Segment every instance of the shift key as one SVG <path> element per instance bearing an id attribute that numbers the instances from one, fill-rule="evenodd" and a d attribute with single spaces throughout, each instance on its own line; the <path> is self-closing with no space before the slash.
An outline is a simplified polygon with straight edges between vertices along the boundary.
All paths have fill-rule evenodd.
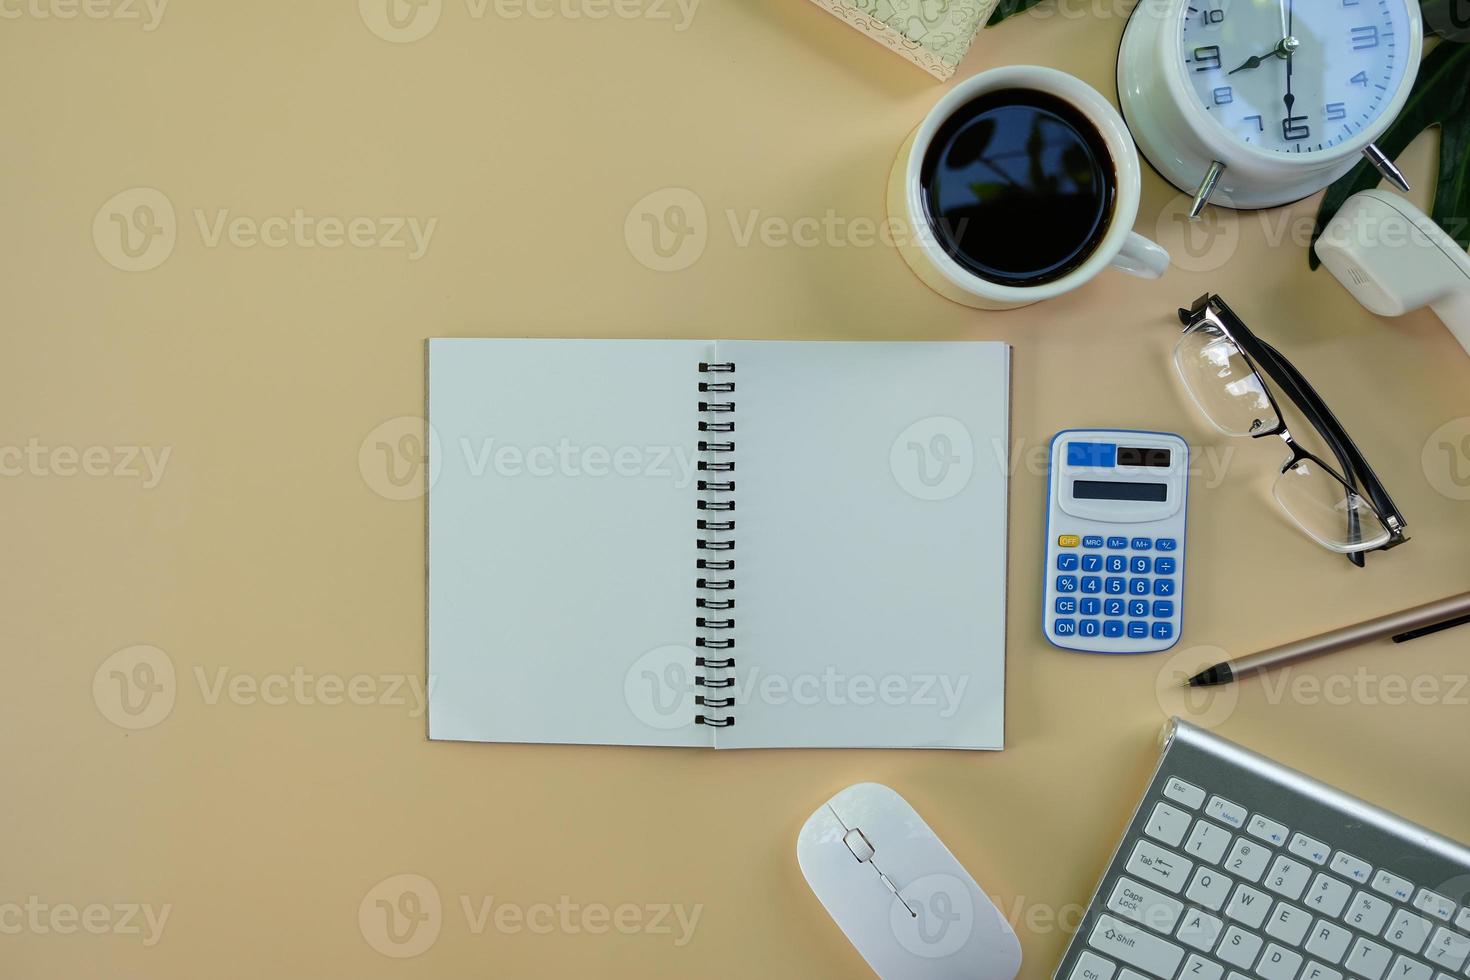
<path id="1" fill-rule="evenodd" d="M 1101 915 L 1090 936 L 1089 945 L 1107 955 L 1166 980 L 1174 977 L 1184 956 L 1184 950 L 1178 946 L 1153 936 L 1139 928 L 1108 915 Z"/>
<path id="2" fill-rule="evenodd" d="M 1176 894 L 1182 890 L 1194 865 L 1191 861 L 1146 840 L 1139 839 L 1126 865 L 1128 871 L 1142 880 L 1156 885 Z"/>

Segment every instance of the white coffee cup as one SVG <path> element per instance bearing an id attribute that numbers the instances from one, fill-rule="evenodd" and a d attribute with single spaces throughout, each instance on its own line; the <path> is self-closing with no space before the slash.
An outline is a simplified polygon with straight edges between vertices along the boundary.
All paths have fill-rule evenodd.
<path id="1" fill-rule="evenodd" d="M 1121 116 L 1102 95 L 1083 81 L 1063 72 L 1039 66 L 1010 66 L 983 72 L 957 85 L 937 103 L 899 151 L 888 185 L 888 211 L 890 220 L 909 233 L 897 236 L 901 254 L 919 278 L 946 298 L 971 307 L 990 310 L 1015 309 L 1059 296 L 1085 285 L 1110 265 L 1141 278 L 1157 279 L 1169 268 L 1169 255 L 1160 245 L 1132 231 L 1141 200 L 1141 168 L 1137 149 Z M 1116 184 L 1112 220 L 1102 239 L 1081 265 L 1057 280 L 1023 287 L 990 281 L 961 266 L 941 245 L 928 218 L 920 177 L 925 158 L 938 131 L 955 112 L 981 94 L 1004 89 L 1034 90 L 1062 99 L 1085 116 L 1099 133 L 1112 159 Z M 997 228 L 994 234 L 1007 235 L 1007 229 Z"/>

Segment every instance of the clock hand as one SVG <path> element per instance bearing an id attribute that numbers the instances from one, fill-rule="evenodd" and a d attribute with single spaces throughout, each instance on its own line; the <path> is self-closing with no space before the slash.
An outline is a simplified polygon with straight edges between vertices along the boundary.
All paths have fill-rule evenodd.
<path id="1" fill-rule="evenodd" d="M 1296 99 L 1293 93 L 1294 55 L 1297 45 L 1292 43 L 1295 39 L 1293 34 L 1294 24 L 1294 0 L 1284 0 L 1287 19 L 1287 27 L 1286 36 L 1282 43 L 1287 52 L 1286 92 L 1284 99 L 1288 120 L 1292 117 Z"/>
<path id="2" fill-rule="evenodd" d="M 1285 38 L 1270 51 L 1261 55 L 1251 57 L 1239 67 L 1227 73 L 1232 75 L 1242 71 L 1254 69 L 1267 62 L 1270 58 L 1275 57 L 1283 60 L 1287 59 L 1297 46 L 1296 39 L 1292 38 Z"/>

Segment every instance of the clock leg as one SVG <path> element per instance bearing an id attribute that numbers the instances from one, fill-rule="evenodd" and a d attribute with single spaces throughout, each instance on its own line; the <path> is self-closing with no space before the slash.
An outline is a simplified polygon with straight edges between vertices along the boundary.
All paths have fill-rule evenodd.
<path id="1" fill-rule="evenodd" d="M 1364 156 L 1380 173 L 1387 180 L 1401 191 L 1406 193 L 1410 191 L 1411 187 L 1405 176 L 1399 169 L 1376 144 L 1369 144 L 1363 151 Z"/>
<path id="2" fill-rule="evenodd" d="M 1196 192 L 1189 214 L 1190 220 L 1198 220 L 1203 211 L 1217 187 L 1226 167 L 1221 161 L 1214 161 L 1204 180 Z"/>

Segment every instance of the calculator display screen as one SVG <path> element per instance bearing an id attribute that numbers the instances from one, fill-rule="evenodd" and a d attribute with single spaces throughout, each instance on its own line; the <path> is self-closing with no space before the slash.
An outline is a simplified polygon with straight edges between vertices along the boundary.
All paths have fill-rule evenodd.
<path id="1" fill-rule="evenodd" d="M 1171 464 L 1171 455 L 1170 450 L 1162 448 L 1133 448 L 1120 446 L 1117 451 L 1117 466 L 1169 468 Z M 1165 498 L 1138 498 L 1137 499 L 1161 499 Z"/>
<path id="2" fill-rule="evenodd" d="M 1168 495 L 1168 486 L 1164 483 L 1143 483 L 1077 480 L 1072 483 L 1074 499 L 1158 502 L 1166 502 Z"/>

